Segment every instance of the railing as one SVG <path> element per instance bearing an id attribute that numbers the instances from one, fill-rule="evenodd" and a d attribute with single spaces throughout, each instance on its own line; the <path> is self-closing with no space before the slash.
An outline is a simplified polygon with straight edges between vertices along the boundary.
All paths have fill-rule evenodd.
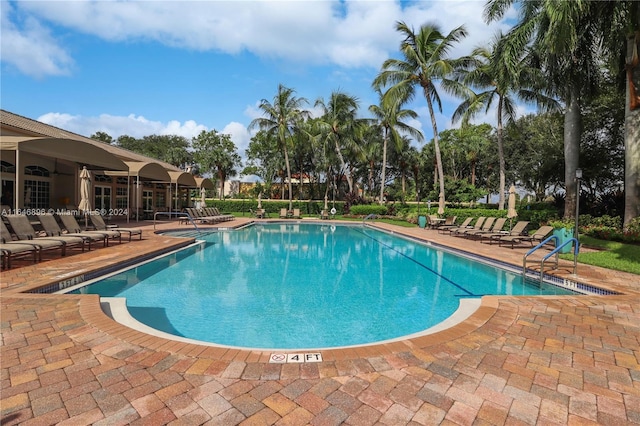
<path id="1" fill-rule="evenodd" d="M 378 216 L 375 214 L 370 214 L 366 216 L 363 220 L 363 226 L 365 225 L 365 221 L 370 219 L 374 219 Z"/>
<path id="2" fill-rule="evenodd" d="M 554 239 L 556 247 L 549 253 L 540 259 L 540 282 L 543 282 L 545 262 L 552 256 L 555 256 L 555 261 L 553 269 L 558 269 L 558 254 L 562 248 L 570 244 L 574 244 L 574 263 L 573 274 L 577 275 L 577 261 L 579 250 L 579 242 L 576 238 L 572 238 L 565 241 L 560 245 L 558 246 L 559 238 L 554 235 L 547 238 L 526 253 L 523 258 L 523 276 L 526 275 L 526 271 L 527 257 Z"/>
<path id="3" fill-rule="evenodd" d="M 171 216 L 182 217 L 186 218 L 194 227 L 197 231 L 200 234 L 200 230 L 197 226 L 191 215 L 185 212 L 167 212 L 169 211 L 162 212 L 158 212 L 154 213 L 154 231 L 156 228 L 156 219 L 158 215 L 165 215 L 171 217 Z"/>

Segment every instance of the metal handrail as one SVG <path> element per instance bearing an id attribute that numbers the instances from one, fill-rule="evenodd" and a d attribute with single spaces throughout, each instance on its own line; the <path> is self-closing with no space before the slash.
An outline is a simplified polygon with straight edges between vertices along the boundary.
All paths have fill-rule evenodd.
<path id="1" fill-rule="evenodd" d="M 195 222 L 190 214 L 185 212 L 169 212 L 167 211 L 163 212 L 159 211 L 154 213 L 154 231 L 156 228 L 156 219 L 158 215 L 176 216 L 181 217 L 186 217 L 190 223 L 194 226 L 198 233 L 200 233 L 200 229 L 197 226 Z"/>
<path id="2" fill-rule="evenodd" d="M 544 265 L 547 259 L 555 255 L 555 265 L 554 269 L 557 269 L 558 265 L 558 254 L 562 248 L 570 244 L 574 244 L 574 262 L 573 275 L 577 275 L 577 262 L 579 251 L 579 243 L 578 239 L 574 238 L 570 238 L 558 246 L 545 256 L 541 259 L 540 268 L 540 282 L 544 281 L 543 280 L 544 274 Z M 556 239 L 556 246 L 558 240 L 559 240 L 557 236 L 551 236 L 527 252 L 524 257 L 523 262 L 523 275 L 526 274 L 526 257 L 545 244 L 552 239 Z"/>
<path id="3" fill-rule="evenodd" d="M 552 251 L 546 256 L 542 258 L 541 263 L 541 282 L 542 279 L 544 264 L 547 258 L 554 254 L 556 255 L 556 263 L 557 261 L 557 253 L 565 246 L 571 243 L 574 243 L 574 264 L 573 275 L 577 275 L 577 261 L 579 250 L 579 243 L 578 239 L 574 238 L 570 238 L 563 243 Z"/>
<path id="4" fill-rule="evenodd" d="M 375 214 L 370 214 L 366 216 L 363 220 L 363 226 L 365 225 L 365 221 L 369 219 L 374 219 L 378 216 Z"/>
<path id="5" fill-rule="evenodd" d="M 552 235 L 544 240 L 534 247 L 527 252 L 523 257 L 523 276 L 526 275 L 526 269 L 527 257 L 545 245 L 552 240 L 556 241 L 555 242 L 554 246 L 557 246 L 559 241 L 559 240 L 558 236 Z M 558 261 L 558 257 L 556 252 L 556 267 L 557 269 Z"/>

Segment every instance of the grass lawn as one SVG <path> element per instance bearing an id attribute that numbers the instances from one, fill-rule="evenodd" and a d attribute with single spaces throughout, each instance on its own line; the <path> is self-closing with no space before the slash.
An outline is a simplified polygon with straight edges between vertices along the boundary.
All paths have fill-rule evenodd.
<path id="1" fill-rule="evenodd" d="M 620 271 L 628 272 L 640 275 L 640 245 L 635 245 L 597 239 L 587 236 L 580 236 L 580 242 L 585 247 L 598 249 L 598 251 L 589 253 L 583 252 L 578 254 L 578 262 Z M 564 254 L 559 257 L 569 260 L 573 260 L 573 254 Z"/>

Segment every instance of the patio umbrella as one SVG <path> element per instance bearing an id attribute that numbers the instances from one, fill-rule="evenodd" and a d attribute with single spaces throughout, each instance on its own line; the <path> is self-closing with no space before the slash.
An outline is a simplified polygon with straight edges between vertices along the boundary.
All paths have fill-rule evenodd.
<path id="1" fill-rule="evenodd" d="M 80 175 L 80 189 L 81 199 L 77 209 L 82 210 L 85 215 L 85 227 L 87 224 L 87 215 L 91 209 L 90 199 L 91 187 L 91 173 L 87 169 L 84 165 Z"/>
<path id="2" fill-rule="evenodd" d="M 258 204 L 257 208 L 260 209 L 262 209 L 261 199 L 262 193 L 261 191 L 258 196 Z"/>
<path id="3" fill-rule="evenodd" d="M 324 200 L 324 210 L 327 211 L 328 211 L 328 199 L 327 195 L 325 195 Z"/>
<path id="4" fill-rule="evenodd" d="M 206 190 L 203 186 L 200 190 L 200 194 L 201 198 L 200 203 L 201 201 L 201 208 L 206 206 Z"/>
<path id="5" fill-rule="evenodd" d="M 445 210 L 445 196 L 443 192 L 442 191 L 439 195 L 438 212 L 437 210 L 438 215 L 442 216 L 444 214 Z"/>
<path id="6" fill-rule="evenodd" d="M 512 185 L 509 190 L 508 203 L 508 209 L 507 216 L 510 220 L 510 230 L 512 223 L 512 219 L 518 216 L 518 214 L 516 208 L 516 190 L 514 185 Z"/>

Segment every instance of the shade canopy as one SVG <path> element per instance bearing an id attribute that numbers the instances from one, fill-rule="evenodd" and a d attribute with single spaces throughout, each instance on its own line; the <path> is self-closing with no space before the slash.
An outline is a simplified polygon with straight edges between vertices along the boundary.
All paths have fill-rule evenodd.
<path id="1" fill-rule="evenodd" d="M 120 171 L 106 171 L 105 174 L 112 176 L 126 176 L 139 177 L 162 182 L 169 182 L 171 178 L 167 170 L 160 164 L 153 162 L 149 162 L 125 161 L 125 163 L 129 169 L 128 173 Z"/>
<path id="2" fill-rule="evenodd" d="M 3 136 L 0 136 L 0 149 L 4 150 L 22 152 L 27 152 L 43 156 L 65 160 L 89 166 L 95 169 L 126 171 L 128 167 L 121 159 L 101 147 L 84 142 L 72 139 L 64 139 L 43 137 L 23 136 Z"/>
<path id="3" fill-rule="evenodd" d="M 198 187 L 198 186 L 194 177 L 191 173 L 184 172 L 180 171 L 167 171 L 170 177 L 170 181 L 172 184 L 176 184 L 194 188 Z"/>
<path id="4" fill-rule="evenodd" d="M 213 182 L 208 178 L 198 177 L 194 177 L 195 181 L 197 185 L 197 187 L 202 188 L 209 190 L 211 190 L 215 189 L 215 186 Z"/>

